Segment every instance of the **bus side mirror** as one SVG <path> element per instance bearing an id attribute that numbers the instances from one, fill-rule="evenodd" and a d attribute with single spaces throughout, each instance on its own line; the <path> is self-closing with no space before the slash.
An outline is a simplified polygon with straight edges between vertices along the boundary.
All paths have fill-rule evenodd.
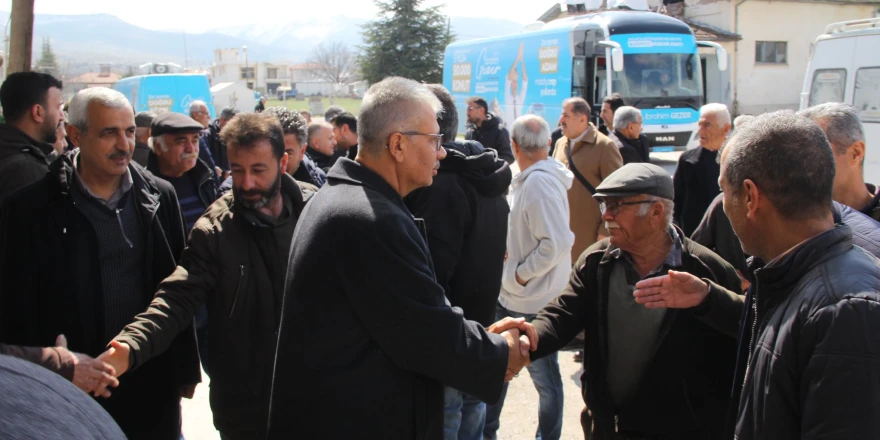
<path id="1" fill-rule="evenodd" d="M 624 68 L 624 59 L 622 50 L 615 48 L 611 49 L 612 69 L 616 72 L 622 72 Z"/>
<path id="2" fill-rule="evenodd" d="M 610 49 L 610 57 L 612 62 L 612 66 L 613 71 L 618 72 L 622 72 L 624 68 L 624 56 L 622 48 L 620 44 L 613 41 L 607 40 L 597 42 L 597 45 L 601 47 L 605 47 L 606 49 Z"/>
<path id="3" fill-rule="evenodd" d="M 722 71 L 726 71 L 728 67 L 728 55 L 726 50 L 719 44 L 714 42 L 704 41 L 698 41 L 697 44 L 699 47 L 703 47 L 714 48 L 719 70 Z"/>

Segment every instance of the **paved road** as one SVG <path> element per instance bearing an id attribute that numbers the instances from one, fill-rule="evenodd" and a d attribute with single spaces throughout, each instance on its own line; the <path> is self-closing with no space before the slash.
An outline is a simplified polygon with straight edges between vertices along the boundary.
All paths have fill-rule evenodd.
<path id="1" fill-rule="evenodd" d="M 538 395 L 525 369 L 519 376 L 512 381 L 501 417 L 501 426 L 498 433 L 499 439 L 520 439 L 533 438 L 537 427 Z M 584 405 L 580 391 L 580 376 L 582 372 L 582 365 L 573 361 L 573 351 L 563 351 L 558 354 L 564 389 L 564 407 L 562 439 L 583 439 L 580 423 L 580 413 Z M 219 435 L 214 428 L 208 398 L 208 386 L 207 377 L 203 372 L 203 378 L 207 381 L 199 386 L 193 400 L 183 400 L 183 429 L 186 440 L 219 440 Z M 652 162 L 666 169 L 670 174 L 674 173 L 680 153 L 653 153 Z"/>

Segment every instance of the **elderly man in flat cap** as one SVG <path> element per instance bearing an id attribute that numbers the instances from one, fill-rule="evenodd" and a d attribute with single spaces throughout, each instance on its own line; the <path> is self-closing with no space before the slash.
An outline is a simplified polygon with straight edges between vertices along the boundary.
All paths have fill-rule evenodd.
<path id="1" fill-rule="evenodd" d="M 667 274 L 670 269 L 687 271 L 736 291 L 741 287 L 735 269 L 714 253 L 689 239 L 672 223 L 673 203 L 673 180 L 662 168 L 649 163 L 630 163 L 610 174 L 595 192 L 609 237 L 594 244 L 583 253 L 575 264 L 568 284 L 560 296 L 543 309 L 532 323 L 539 336 L 538 350 L 532 353 L 533 360 L 552 354 L 564 346 L 581 331 L 585 331 L 583 395 L 592 416 L 592 426 L 584 426 L 585 434 L 596 440 L 613 439 L 720 439 L 729 400 L 732 372 L 729 366 L 735 356 L 736 340 L 701 321 L 694 313 L 680 310 L 648 309 L 635 303 L 633 295 L 634 286 L 639 280 Z"/>
<path id="2" fill-rule="evenodd" d="M 176 191 L 185 222 L 187 233 L 191 230 L 197 220 L 218 197 L 218 190 L 213 170 L 199 158 L 199 146 L 200 134 L 203 129 L 201 123 L 183 114 L 168 112 L 155 117 L 152 122 L 152 152 L 149 156 L 147 168 L 150 172 L 172 184 Z"/>

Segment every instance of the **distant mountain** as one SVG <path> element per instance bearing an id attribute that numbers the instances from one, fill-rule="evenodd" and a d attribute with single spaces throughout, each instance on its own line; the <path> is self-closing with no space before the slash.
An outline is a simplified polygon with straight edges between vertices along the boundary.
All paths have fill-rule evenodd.
<path id="1" fill-rule="evenodd" d="M 70 76 L 90 70 L 96 70 L 96 63 L 108 62 L 118 66 L 130 66 L 150 62 L 172 62 L 191 67 L 211 67 L 214 49 L 248 46 L 248 58 L 255 61 L 294 62 L 305 62 L 314 46 L 324 41 L 344 41 L 353 47 L 362 44 L 361 26 L 369 20 L 339 16 L 328 16 L 323 18 L 295 21 L 278 25 L 256 24 L 210 30 L 204 33 L 186 34 L 182 32 L 149 30 L 128 23 L 114 16 L 106 14 L 72 15 L 39 15 L 35 17 L 34 41 L 34 62 L 39 59 L 43 38 L 49 38 L 53 49 L 65 74 Z M 506 19 L 451 17 L 451 28 L 459 40 L 501 35 L 518 32 L 523 25 Z M 0 18 L 8 18 L 9 12 L 0 12 Z"/>
<path id="2" fill-rule="evenodd" d="M 361 26 L 371 20 L 341 16 L 327 17 L 295 21 L 284 24 L 257 24 L 213 29 L 209 31 L 271 45 L 295 54 L 294 60 L 303 61 L 308 57 L 313 47 L 325 41 L 342 41 L 353 47 L 362 44 Z M 458 40 L 465 40 L 503 35 L 519 32 L 524 25 L 510 20 L 486 18 L 451 17 L 451 29 Z"/>

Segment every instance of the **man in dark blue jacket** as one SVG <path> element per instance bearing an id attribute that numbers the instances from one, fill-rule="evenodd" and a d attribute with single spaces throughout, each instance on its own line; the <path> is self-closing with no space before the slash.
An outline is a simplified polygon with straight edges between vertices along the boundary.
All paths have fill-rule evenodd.
<path id="1" fill-rule="evenodd" d="M 520 369 L 524 360 L 517 329 L 498 335 L 486 331 L 480 324 L 463 318 L 461 309 L 450 307 L 442 288 L 436 281 L 423 221 L 414 219 L 402 199 L 416 189 L 430 185 L 444 155 L 436 117 L 442 105 L 426 87 L 411 80 L 391 77 L 373 85 L 364 97 L 360 116 L 359 149 L 356 161 L 341 157 L 329 172 L 327 184 L 308 202 L 294 236 L 286 279 L 272 393 L 269 438 L 289 438 L 292 432 L 304 438 L 436 439 L 443 435 L 443 385 L 450 386 L 489 402 L 498 400 L 504 379 Z"/>
<path id="2" fill-rule="evenodd" d="M 745 252 L 753 256 L 749 268 L 755 281 L 745 297 L 686 273 L 676 272 L 637 283 L 636 300 L 650 308 L 685 308 L 717 329 L 739 337 L 739 351 L 735 367 L 734 402 L 740 402 L 730 418 L 729 428 L 739 439 L 826 438 L 876 438 L 880 431 L 874 403 L 880 391 L 880 273 L 877 258 L 857 246 L 852 226 L 835 222 L 831 189 L 835 174 L 834 157 L 826 136 L 817 125 L 805 117 L 782 111 L 759 116 L 729 137 L 722 150 L 720 183 L 724 196 L 724 208 Z M 791 171 L 781 174 L 777 172 L 779 162 Z"/>

